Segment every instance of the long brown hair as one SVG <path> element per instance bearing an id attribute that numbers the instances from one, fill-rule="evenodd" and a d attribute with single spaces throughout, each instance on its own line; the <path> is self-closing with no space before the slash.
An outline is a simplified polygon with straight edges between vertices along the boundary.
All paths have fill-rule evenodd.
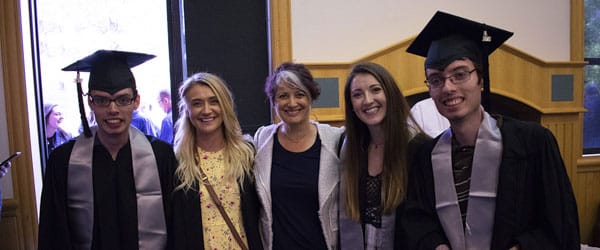
<path id="1" fill-rule="evenodd" d="M 360 221 L 359 196 L 359 184 L 362 163 L 367 162 L 368 152 L 368 146 L 371 140 L 371 136 L 366 124 L 361 121 L 353 111 L 351 96 L 351 84 L 356 74 L 368 74 L 374 77 L 381 85 L 384 91 L 386 99 L 386 114 L 382 122 L 385 139 L 382 178 L 382 193 L 381 206 L 384 214 L 390 214 L 399 206 L 406 196 L 407 176 L 408 171 L 407 152 L 408 143 L 412 136 L 406 119 L 412 119 L 407 102 L 391 74 L 383 67 L 374 63 L 365 62 L 354 65 L 347 79 L 344 90 L 345 108 L 346 145 L 344 147 L 344 169 L 342 173 L 342 179 L 346 183 L 344 199 L 346 204 L 346 211 L 350 218 Z"/>

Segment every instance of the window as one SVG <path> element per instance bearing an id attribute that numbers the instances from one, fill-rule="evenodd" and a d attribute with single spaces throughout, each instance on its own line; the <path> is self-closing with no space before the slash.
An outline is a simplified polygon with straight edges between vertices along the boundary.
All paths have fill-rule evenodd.
<path id="1" fill-rule="evenodd" d="M 600 154 L 600 1 L 592 0 L 585 0 L 585 34 L 584 57 L 589 63 L 585 68 L 584 93 L 584 106 L 588 111 L 584 113 L 583 136 L 583 154 Z"/>
<path id="2" fill-rule="evenodd" d="M 157 57 L 132 69 L 141 98 L 140 112 L 144 112 L 153 122 L 154 129 L 160 130 L 161 120 L 165 115 L 159 102 L 159 91 L 171 89 L 170 58 L 168 41 L 167 12 L 168 5 L 163 1 L 127 0 L 107 0 L 89 1 L 67 0 L 20 0 L 26 70 L 29 119 L 38 123 L 31 123 L 31 130 L 32 138 L 33 167 L 37 202 L 39 203 L 42 186 L 42 174 L 48 152 L 43 104 L 58 104 L 64 120 L 59 126 L 73 136 L 79 135 L 80 120 L 74 72 L 63 72 L 62 68 L 100 49 L 132 51 L 153 54 Z M 82 73 L 83 83 L 83 91 L 87 93 L 87 73 Z"/>
<path id="3" fill-rule="evenodd" d="M 46 142 L 51 146 L 53 142 L 60 143 L 59 134 L 53 132 L 56 127 L 65 132 L 63 137 L 76 136 L 81 133 L 81 122 L 78 106 L 75 80 L 76 76 L 75 72 L 64 72 L 62 68 L 100 49 L 140 52 L 156 55 L 153 59 L 132 69 L 141 98 L 141 104 L 138 109 L 140 130 L 155 136 L 159 135 L 162 119 L 166 114 L 159 103 L 159 91 L 170 90 L 169 57 L 166 4 L 162 1 L 133 0 L 129 1 L 115 0 L 86 1 L 70 0 L 43 1 L 35 1 L 35 11 L 37 19 L 37 41 L 33 41 L 33 46 L 37 48 L 39 64 L 39 81 L 44 111 Z M 81 72 L 83 92 L 87 92 L 88 73 Z M 88 111 L 88 120 L 94 120 Z M 87 108 L 87 102 L 83 105 Z M 47 151 L 52 149 L 48 146 Z"/>

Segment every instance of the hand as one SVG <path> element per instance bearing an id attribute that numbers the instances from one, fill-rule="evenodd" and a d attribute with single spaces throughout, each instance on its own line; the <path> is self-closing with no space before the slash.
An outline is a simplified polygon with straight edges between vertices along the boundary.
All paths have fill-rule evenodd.
<path id="1" fill-rule="evenodd" d="M 0 166 L 0 178 L 4 177 L 8 172 L 10 167 L 11 167 L 11 163 L 9 160 L 7 163 Z"/>
<path id="2" fill-rule="evenodd" d="M 434 249 L 437 250 L 450 250 L 450 247 L 448 245 L 444 244 L 440 245 L 439 245 Z"/>
<path id="3" fill-rule="evenodd" d="M 516 245 L 512 247 L 508 250 L 519 250 L 520 249 L 518 245 Z"/>

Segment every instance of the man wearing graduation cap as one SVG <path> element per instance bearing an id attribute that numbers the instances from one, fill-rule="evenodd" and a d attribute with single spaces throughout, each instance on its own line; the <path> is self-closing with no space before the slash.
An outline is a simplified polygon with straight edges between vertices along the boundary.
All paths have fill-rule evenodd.
<path id="1" fill-rule="evenodd" d="M 579 228 L 576 204 L 571 186 L 555 139 L 551 132 L 538 124 L 524 122 L 501 116 L 491 116 L 481 104 L 489 100 L 488 55 L 508 39 L 513 33 L 438 11 L 406 51 L 426 57 L 425 64 L 426 81 L 430 94 L 439 112 L 450 121 L 450 128 L 422 147 L 416 155 L 409 179 L 405 213 L 402 222 L 411 249 L 579 249 Z"/>
<path id="2" fill-rule="evenodd" d="M 177 162 L 170 145 L 157 139 L 143 134 L 138 130 L 130 126 L 133 111 L 138 107 L 140 100 L 133 75 L 130 68 L 140 64 L 155 56 L 128 52 L 99 50 L 62 70 L 91 72 L 88 87 L 88 104 L 95 116 L 98 126 L 89 128 L 83 107 L 81 84 L 78 77 L 78 85 L 79 103 L 84 131 L 77 139 L 64 144 L 53 151 L 48 160 L 41 201 L 38 249 L 165 249 L 167 245 L 167 229 L 170 224 L 170 206 L 167 198 L 172 191 L 172 181 Z"/>

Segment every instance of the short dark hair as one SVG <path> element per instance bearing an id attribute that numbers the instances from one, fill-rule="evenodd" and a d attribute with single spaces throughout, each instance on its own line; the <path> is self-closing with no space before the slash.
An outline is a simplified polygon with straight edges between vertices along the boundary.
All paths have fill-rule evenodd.
<path id="1" fill-rule="evenodd" d="M 168 98 L 170 99 L 171 97 L 170 92 L 167 90 L 161 90 L 159 93 L 159 97 L 160 99 L 164 98 Z"/>
<path id="2" fill-rule="evenodd" d="M 300 64 L 289 62 L 285 62 L 275 69 L 275 71 L 267 78 L 265 86 L 265 92 L 272 104 L 274 99 L 278 84 L 286 83 L 304 91 L 310 96 L 311 101 L 316 100 L 320 94 L 320 87 L 304 64 Z"/>

